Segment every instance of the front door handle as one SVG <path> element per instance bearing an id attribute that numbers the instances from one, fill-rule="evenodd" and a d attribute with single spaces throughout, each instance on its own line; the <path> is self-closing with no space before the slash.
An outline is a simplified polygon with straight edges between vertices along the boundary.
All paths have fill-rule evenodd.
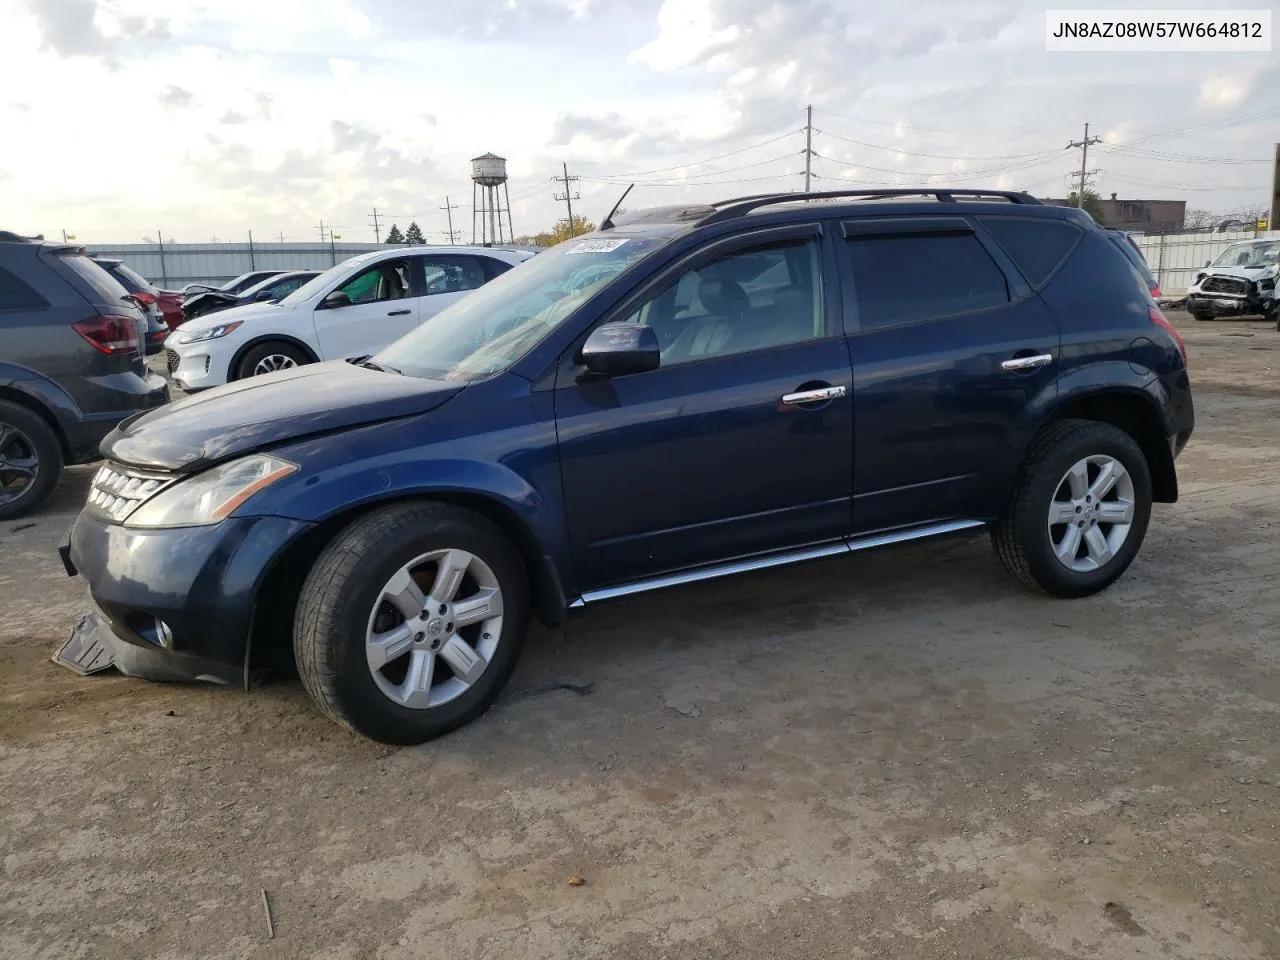
<path id="1" fill-rule="evenodd" d="M 399 310 L 389 311 L 387 315 L 390 316 L 396 316 L 409 315 L 412 311 L 409 309 L 403 309 Z"/>
<path id="2" fill-rule="evenodd" d="M 796 405 L 826 401 L 846 396 L 847 390 L 846 386 L 830 386 L 782 395 L 781 402 L 786 405 Z"/>
<path id="3" fill-rule="evenodd" d="M 1021 356 L 1006 360 L 1001 363 L 1002 370 L 1010 372 L 1018 372 L 1038 368 L 1052 363 L 1053 355 L 1045 353 L 1027 356 Z"/>

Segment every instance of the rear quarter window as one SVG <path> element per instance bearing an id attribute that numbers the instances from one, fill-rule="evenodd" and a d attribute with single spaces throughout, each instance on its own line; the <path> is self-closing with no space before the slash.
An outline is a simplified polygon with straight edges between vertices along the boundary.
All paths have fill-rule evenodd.
<path id="1" fill-rule="evenodd" d="M 56 257 L 56 262 L 60 262 L 64 269 L 70 271 L 78 282 L 78 286 L 85 288 L 82 292 L 86 294 L 91 302 L 100 305 L 117 305 L 129 294 L 122 285 L 105 270 L 82 255 L 61 255 Z"/>
<path id="2" fill-rule="evenodd" d="M 1047 280 L 1071 252 L 1081 235 L 1080 228 L 1063 221 L 1051 219 L 1029 219 L 1010 217 L 981 217 L 981 223 L 996 240 L 1032 286 L 1038 288 Z"/>
<path id="3" fill-rule="evenodd" d="M 41 310 L 49 306 L 48 302 L 37 292 L 17 276 L 4 268 L 0 268 L 0 311 Z"/>

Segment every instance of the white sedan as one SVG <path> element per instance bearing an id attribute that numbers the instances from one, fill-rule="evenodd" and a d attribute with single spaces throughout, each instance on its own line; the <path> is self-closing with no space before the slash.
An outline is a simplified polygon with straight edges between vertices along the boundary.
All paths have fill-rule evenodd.
<path id="1" fill-rule="evenodd" d="M 465 246 L 420 247 L 383 250 L 352 257 L 313 279 L 276 304 L 247 304 L 188 321 L 177 329 L 166 344 L 168 373 L 187 392 L 307 363 L 374 354 L 479 286 L 534 255 L 526 250 Z"/>

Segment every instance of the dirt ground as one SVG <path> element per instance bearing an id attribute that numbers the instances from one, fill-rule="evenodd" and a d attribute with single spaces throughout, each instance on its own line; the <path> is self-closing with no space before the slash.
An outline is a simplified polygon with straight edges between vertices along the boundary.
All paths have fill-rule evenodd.
<path id="1" fill-rule="evenodd" d="M 1121 583 L 1100 597 L 1067 603 L 1028 594 L 1002 571 L 984 538 L 852 556 L 639 598 L 588 612 L 561 633 L 536 634 L 504 702 L 468 729 L 422 748 L 391 750 L 354 738 L 317 714 L 295 681 L 243 692 L 71 674 L 48 659 L 85 608 L 84 585 L 63 575 L 54 546 L 82 502 L 92 467 L 72 470 L 49 508 L 0 532 L 0 958 L 512 958 L 1152 958 L 1273 958 L 1280 955 L 1280 641 L 1280 547 L 1273 541 L 1280 521 L 1280 333 L 1259 322 L 1198 323 L 1173 315 L 1188 339 L 1199 424 L 1180 465 L 1182 501 L 1157 507 L 1142 555 Z M 267 890 L 276 937 L 269 941 L 261 890 Z M 583 695 L 558 684 L 590 684 Z"/>

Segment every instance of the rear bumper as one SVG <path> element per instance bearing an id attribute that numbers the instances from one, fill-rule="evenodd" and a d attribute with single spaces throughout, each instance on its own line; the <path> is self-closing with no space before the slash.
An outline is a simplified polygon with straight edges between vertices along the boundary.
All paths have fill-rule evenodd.
<path id="1" fill-rule="evenodd" d="M 138 413 L 164 405 L 170 398 L 168 385 L 162 377 L 149 371 L 146 375 L 126 374 L 105 377 L 95 384 L 94 399 L 107 408 L 105 412 L 81 413 L 78 417 L 60 416 L 60 425 L 67 439 L 70 463 L 81 463 L 99 459 L 101 455 L 99 449 L 102 440 L 123 420 Z"/>
<path id="2" fill-rule="evenodd" d="M 311 525 L 301 521 L 270 517 L 231 518 L 214 526 L 135 531 L 82 513 L 59 551 L 69 574 L 81 576 L 88 584 L 94 612 L 76 628 L 83 646 L 97 644 L 111 652 L 117 664 L 133 665 L 155 679 L 213 679 L 237 685 L 244 682 L 249 639 L 258 589 L 280 550 Z M 144 655 L 124 648 L 137 647 Z"/>

